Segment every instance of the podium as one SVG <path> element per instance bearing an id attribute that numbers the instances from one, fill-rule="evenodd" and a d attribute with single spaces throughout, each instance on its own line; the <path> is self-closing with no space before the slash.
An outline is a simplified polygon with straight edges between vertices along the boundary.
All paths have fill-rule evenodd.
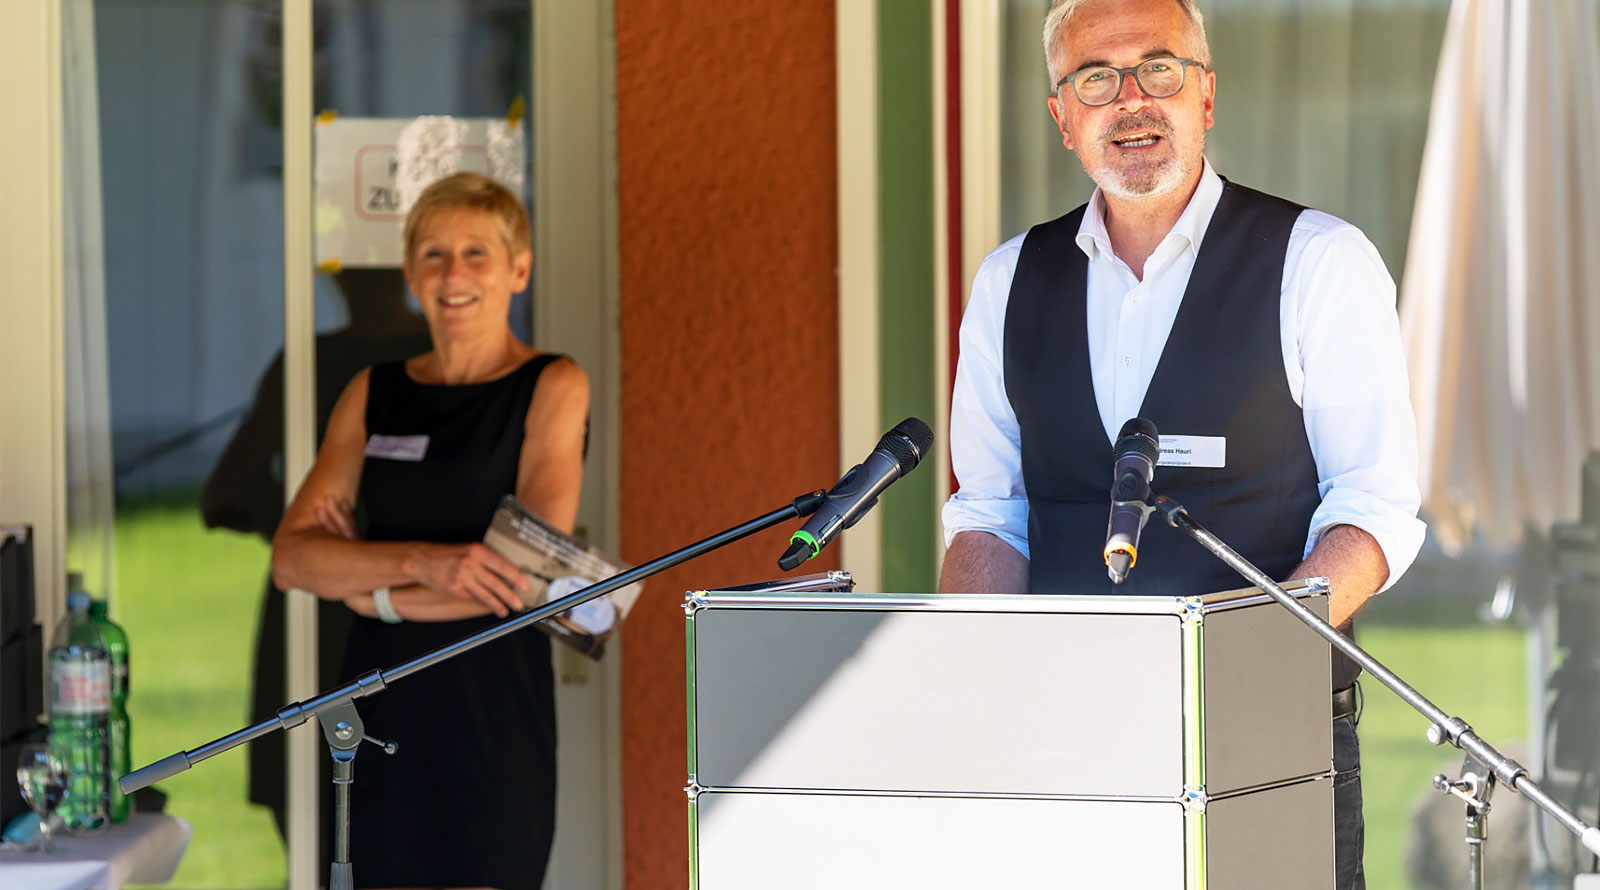
<path id="1" fill-rule="evenodd" d="M 1332 888 L 1333 856 L 1329 645 L 1259 591 L 1253 589 L 1171 597 L 902 595 L 828 592 L 695 592 L 687 598 L 689 808 L 691 885 L 706 890 L 765 888 L 1203 888 Z M 1290 592 L 1325 617 L 1328 588 L 1323 579 L 1289 585 Z"/>

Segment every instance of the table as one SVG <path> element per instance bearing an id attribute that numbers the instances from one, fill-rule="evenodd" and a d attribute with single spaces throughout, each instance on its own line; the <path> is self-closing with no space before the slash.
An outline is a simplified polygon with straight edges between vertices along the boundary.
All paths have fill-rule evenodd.
<path id="1" fill-rule="evenodd" d="M 126 822 L 94 835 L 58 837 L 57 844 L 66 849 L 52 853 L 25 852 L 11 847 L 0 850 L 0 886 L 41 890 L 119 890 L 125 883 L 146 884 L 165 883 L 171 879 L 193 833 L 192 825 L 180 818 L 163 813 L 136 813 Z"/>

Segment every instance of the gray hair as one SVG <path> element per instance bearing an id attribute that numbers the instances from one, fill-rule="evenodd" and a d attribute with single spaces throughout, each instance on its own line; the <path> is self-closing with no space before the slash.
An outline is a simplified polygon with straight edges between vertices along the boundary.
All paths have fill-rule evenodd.
<path id="1" fill-rule="evenodd" d="M 1050 83 L 1052 89 L 1061 75 L 1059 54 L 1062 34 L 1075 13 L 1090 0 L 1054 0 L 1044 21 L 1043 30 L 1043 44 Z M 1208 69 L 1212 63 L 1204 26 L 1203 16 L 1195 0 L 1174 0 L 1186 14 L 1190 20 L 1200 48 L 1200 60 Z"/>

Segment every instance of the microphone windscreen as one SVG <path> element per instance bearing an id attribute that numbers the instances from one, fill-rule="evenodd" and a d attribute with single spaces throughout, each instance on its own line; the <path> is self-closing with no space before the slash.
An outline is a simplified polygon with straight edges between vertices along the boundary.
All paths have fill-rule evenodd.
<path id="1" fill-rule="evenodd" d="M 878 446 L 893 456 L 899 466 L 902 475 L 916 467 L 931 447 L 934 438 L 931 428 L 918 418 L 912 417 L 901 422 L 882 438 Z"/>
<path id="2" fill-rule="evenodd" d="M 1119 438 L 1135 434 L 1141 434 L 1159 440 L 1157 428 L 1152 422 L 1144 418 L 1136 417 L 1129 420 L 1123 425 L 1119 434 Z"/>
<path id="3" fill-rule="evenodd" d="M 1135 453 L 1141 454 L 1153 463 L 1159 458 L 1159 436 L 1156 426 L 1149 420 L 1142 418 L 1134 418 L 1127 421 L 1122 427 L 1114 447 L 1114 457 L 1119 458 L 1125 455 Z"/>

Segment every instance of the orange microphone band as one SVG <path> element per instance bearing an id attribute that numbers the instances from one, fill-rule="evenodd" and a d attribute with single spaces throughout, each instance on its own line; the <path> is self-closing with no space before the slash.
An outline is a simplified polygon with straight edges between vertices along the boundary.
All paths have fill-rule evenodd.
<path id="1" fill-rule="evenodd" d="M 1113 554 L 1119 552 L 1126 553 L 1130 560 L 1130 568 L 1137 563 L 1137 550 L 1125 543 L 1119 542 L 1106 547 L 1103 554 L 1103 558 L 1108 565 Z"/>

